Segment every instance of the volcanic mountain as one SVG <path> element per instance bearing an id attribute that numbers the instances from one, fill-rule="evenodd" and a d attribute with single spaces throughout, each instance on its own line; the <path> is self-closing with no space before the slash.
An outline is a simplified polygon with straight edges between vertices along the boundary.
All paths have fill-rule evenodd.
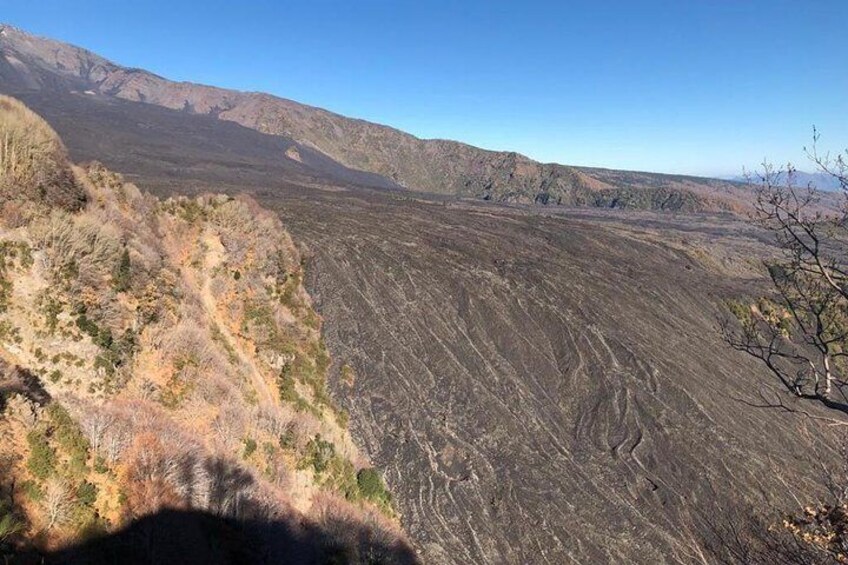
<path id="1" fill-rule="evenodd" d="M 504 202 L 681 210 L 726 210 L 738 207 L 746 200 L 746 191 L 737 183 L 704 178 L 583 168 L 539 163 L 517 153 L 488 151 L 454 141 L 421 139 L 389 127 L 347 117 L 268 94 L 235 91 L 184 82 L 174 82 L 143 70 L 123 67 L 83 49 L 47 39 L 35 37 L 13 27 L 0 25 L 0 77 L 5 92 L 12 94 L 46 90 L 82 93 L 94 97 L 104 97 L 145 103 L 233 122 L 257 131 L 287 138 L 345 167 L 378 175 L 388 182 L 416 191 L 464 196 Z"/>
<path id="2" fill-rule="evenodd" d="M 348 414 L 351 439 L 385 479 L 405 531 L 423 561 L 435 563 L 762 563 L 760 535 L 803 501 L 815 500 L 825 490 L 818 470 L 841 461 L 837 427 L 807 431 L 811 420 L 796 413 L 759 407 L 780 392 L 762 366 L 723 343 L 716 326 L 731 298 L 760 296 L 765 286 L 758 258 L 772 252 L 767 235 L 729 214 L 566 208 L 549 204 L 721 211 L 740 205 L 746 188 L 722 181 L 539 164 L 514 154 L 489 152 L 453 142 L 419 140 L 395 130 L 269 96 L 171 82 L 144 71 L 122 68 L 83 50 L 4 27 L 0 41 L 0 89 L 21 98 L 57 129 L 74 161 L 97 160 L 160 197 L 202 192 L 246 194 L 277 215 L 293 239 L 333 365 L 329 370 L 330 399 Z M 503 202 L 546 203 L 550 206 L 505 206 Z M 184 253 L 185 272 L 198 269 Z M 815 418 L 827 415 L 814 406 L 806 412 Z M 239 271 L 239 280 L 259 278 Z"/>

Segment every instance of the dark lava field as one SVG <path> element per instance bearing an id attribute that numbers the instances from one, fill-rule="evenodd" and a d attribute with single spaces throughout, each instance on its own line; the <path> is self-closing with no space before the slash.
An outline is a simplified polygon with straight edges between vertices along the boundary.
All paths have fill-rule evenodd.
<path id="1" fill-rule="evenodd" d="M 799 419 L 747 406 L 767 384 L 760 367 L 722 343 L 717 327 L 722 298 L 752 289 L 742 249 L 757 245 L 756 237 L 732 221 L 679 218 L 640 222 L 573 212 L 555 218 L 488 207 L 409 202 L 351 194 L 326 193 L 265 201 L 276 206 L 297 237 L 314 251 L 310 284 L 325 319 L 331 350 L 355 369 L 354 385 L 337 384 L 335 391 L 352 413 L 355 433 L 378 464 L 386 469 L 410 533 L 429 563 L 692 562 L 699 546 L 722 542 L 724 524 L 744 520 L 752 508 L 768 513 L 785 505 L 791 492 L 807 497 L 820 477 L 809 471 L 810 444 L 800 436 Z"/>
<path id="2" fill-rule="evenodd" d="M 351 366 L 354 379 L 334 378 L 333 395 L 350 411 L 352 432 L 377 466 L 383 468 L 408 532 L 427 563 L 685 563 L 717 561 L 711 551 L 754 513 L 774 517 L 819 493 L 818 461 L 836 460 L 831 437 L 806 433 L 800 417 L 753 406 L 772 386 L 763 368 L 723 343 L 717 328 L 725 299 L 755 294 L 761 282 L 752 252 L 766 248 L 762 235 L 733 217 L 667 215 L 631 212 L 517 208 L 407 194 L 316 160 L 311 169 L 283 169 L 278 160 L 284 142 L 237 126 L 134 103 L 110 103 L 74 96 L 24 95 L 20 97 L 55 125 L 76 160 L 97 159 L 156 193 L 247 190 L 279 214 L 308 256 L 309 288 L 325 320 L 326 337 L 337 366 Z"/>

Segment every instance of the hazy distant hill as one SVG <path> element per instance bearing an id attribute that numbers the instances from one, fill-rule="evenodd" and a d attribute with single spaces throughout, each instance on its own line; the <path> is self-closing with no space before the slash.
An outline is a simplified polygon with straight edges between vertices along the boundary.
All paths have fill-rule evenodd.
<path id="1" fill-rule="evenodd" d="M 122 67 L 83 49 L 52 40 L 35 37 L 13 27 L 0 25 L 0 90 L 13 94 L 30 91 L 75 92 L 141 102 L 232 121 L 258 131 L 286 137 L 318 152 L 349 168 L 374 173 L 408 189 L 506 202 L 683 210 L 728 210 L 744 205 L 748 192 L 731 182 L 683 176 L 611 171 L 539 163 L 517 153 L 488 151 L 454 141 L 421 139 L 389 127 L 347 117 L 263 93 L 246 93 L 183 82 L 173 82 L 144 70 Z M 287 154 L 284 158 L 297 160 L 299 156 Z"/>
<path id="2" fill-rule="evenodd" d="M 792 181 L 795 186 L 803 187 L 810 185 L 820 190 L 829 191 L 838 191 L 841 187 L 839 181 L 832 176 L 822 173 L 812 173 L 801 171 L 794 171 Z M 737 176 L 727 177 L 727 179 L 736 182 L 746 182 L 748 181 L 757 182 L 756 174 L 749 179 L 743 176 L 739 175 Z M 781 183 L 786 181 L 786 173 L 778 173 L 777 177 L 777 181 Z"/>

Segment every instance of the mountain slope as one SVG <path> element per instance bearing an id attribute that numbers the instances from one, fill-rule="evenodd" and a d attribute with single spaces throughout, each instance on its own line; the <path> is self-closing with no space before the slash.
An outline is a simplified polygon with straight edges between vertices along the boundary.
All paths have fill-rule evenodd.
<path id="1" fill-rule="evenodd" d="M 209 190 L 250 193 L 279 216 L 309 257 L 307 286 L 325 320 L 328 347 L 339 364 L 329 378 L 333 395 L 349 412 L 352 435 L 387 475 L 406 527 L 425 560 L 439 563 L 692 562 L 692 554 L 720 551 L 727 535 L 755 518 L 769 523 L 800 500 L 812 500 L 821 490 L 808 465 L 837 460 L 835 437 L 801 435 L 802 419 L 746 406 L 771 393 L 768 376 L 743 355 L 725 348 L 714 327 L 724 299 L 757 292 L 758 265 L 750 260 L 767 252 L 764 236 L 736 219 L 632 212 L 626 215 L 594 210 L 559 216 L 550 209 L 513 209 L 484 202 L 467 202 L 323 181 L 322 186 L 301 184 L 267 166 L 246 174 L 224 160 L 219 168 L 210 165 L 237 148 L 216 137 L 227 123 L 150 105 L 77 95 L 75 105 L 62 105 L 43 92 L 29 97 L 52 111 L 48 117 L 66 131 L 70 154 L 104 152 L 109 161 L 132 165 L 135 181 L 164 195 Z M 200 160 L 207 150 L 210 167 L 179 166 L 181 150 Z M 133 149 L 135 140 L 144 143 L 144 156 Z M 101 148 L 92 138 L 111 140 Z M 213 136 L 199 144 L 194 136 Z"/>
<path id="2" fill-rule="evenodd" d="M 734 559 L 725 552 L 728 543 L 743 543 L 764 530 L 748 528 L 779 522 L 782 513 L 823 493 L 818 467 L 842 462 L 838 427 L 810 435 L 802 416 L 752 407 L 776 392 L 763 368 L 723 344 L 714 327 L 725 299 L 760 293 L 759 266 L 750 259 L 768 253 L 767 237 L 741 222 L 725 217 L 517 208 L 368 188 L 273 165 L 275 139 L 213 117 L 100 95 L 75 94 L 49 85 L 60 76 L 48 70 L 41 88 L 22 90 L 63 133 L 71 154 L 128 164 L 140 185 L 164 195 L 202 191 L 248 192 L 278 214 L 308 258 L 306 284 L 323 318 L 327 344 L 338 366 L 328 375 L 333 398 L 350 412 L 351 435 L 388 478 L 404 524 L 425 561 L 439 563 L 759 563 L 756 554 Z M 676 199 L 678 183 L 698 183 L 693 179 L 617 171 L 584 170 L 595 194 L 621 190 L 635 200 L 668 192 Z M 254 154 L 228 141 L 229 136 L 265 149 Z M 30 63 L 24 69 L 38 79 Z"/>
<path id="3" fill-rule="evenodd" d="M 724 298 L 757 293 L 756 266 L 749 259 L 765 252 L 759 233 L 733 220 L 591 214 L 547 217 L 484 205 L 450 206 L 377 194 L 325 193 L 310 195 L 269 190 L 260 199 L 281 214 L 297 239 L 310 242 L 315 254 L 308 284 L 327 323 L 328 345 L 359 376 L 351 381 L 331 381 L 351 413 L 354 433 L 395 484 L 407 527 L 428 563 L 738 563 L 722 554 L 732 534 L 746 540 L 752 522 L 775 523 L 801 500 L 815 500 L 821 484 L 809 465 L 837 463 L 838 434 L 804 435 L 805 418 L 752 407 L 775 393 L 763 369 L 725 346 L 715 327 Z M 752 551 L 745 563 L 762 563 Z"/>
<path id="4" fill-rule="evenodd" d="M 513 152 L 488 151 L 454 141 L 419 139 L 393 128 L 358 120 L 262 93 L 245 93 L 189 83 L 176 83 L 142 70 L 122 67 L 81 48 L 29 35 L 10 26 L 0 26 L 0 87 L 13 94 L 36 90 L 75 91 L 145 103 L 234 122 L 261 132 L 282 136 L 318 151 L 348 168 L 374 173 L 412 190 L 486 199 L 503 202 L 688 210 L 729 210 L 745 202 L 745 193 L 732 183 L 687 177 L 641 174 L 631 175 L 627 183 L 598 174 L 594 170 L 539 163 Z M 641 193 L 634 198 L 634 189 Z"/>
<path id="5" fill-rule="evenodd" d="M 304 563 L 371 558 L 389 562 L 416 562 L 400 533 L 395 512 L 379 473 L 361 455 L 346 428 L 347 417 L 329 397 L 324 384 L 331 361 L 321 335 L 321 323 L 303 286 L 303 259 L 280 220 L 249 199 L 216 195 L 160 201 L 98 165 L 75 169 L 61 159 L 60 143 L 44 122 L 15 101 L 0 96 L 0 183 L 19 188 L 12 197 L 0 192 L 0 526 L 0 555 L 5 555 L 9 540 L 46 552 L 127 527 L 142 519 L 154 525 L 163 509 L 193 512 L 251 539 L 235 549 L 241 554 Z M 184 557 L 197 559 L 192 550 L 206 550 L 210 562 L 227 562 L 215 539 L 200 537 L 195 546 L 181 545 Z M 6 157 L 10 152 L 47 173 L 55 169 L 71 175 L 20 176 Z M 44 201 L 40 191 L 27 191 L 27 182 L 36 182 L 49 195 L 57 186 L 67 198 Z M 135 542 L 133 561 L 148 550 L 153 562 L 156 550 Z M 82 554 L 76 562 L 106 557 Z M 8 536 L 9 521 L 19 526 Z M 53 149 L 44 156 L 45 139 Z"/>

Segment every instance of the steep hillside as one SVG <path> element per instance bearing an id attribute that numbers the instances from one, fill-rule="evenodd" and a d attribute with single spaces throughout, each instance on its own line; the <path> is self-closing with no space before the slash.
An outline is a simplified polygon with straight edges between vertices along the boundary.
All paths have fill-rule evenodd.
<path id="1" fill-rule="evenodd" d="M 755 407 L 775 393 L 765 369 L 724 345 L 716 327 L 726 298 L 757 293 L 760 266 L 750 258 L 768 253 L 763 235 L 736 219 L 588 211 L 545 216 L 496 206 L 404 200 L 391 194 L 268 192 L 260 196 L 265 205 L 279 212 L 297 240 L 308 241 L 316 254 L 308 283 L 326 324 L 328 344 L 337 358 L 351 366 L 353 378 L 333 380 L 333 389 L 350 410 L 353 433 L 388 474 L 410 534 L 429 563 L 797 563 L 789 559 L 768 562 L 754 550 L 767 528 L 823 493 L 824 468 L 842 469 L 839 427 L 808 434 L 806 417 Z M 728 556 L 727 549 L 738 542 L 741 552 Z"/>
<path id="2" fill-rule="evenodd" d="M 748 542 L 797 506 L 797 500 L 812 501 L 822 492 L 819 465 L 839 462 L 837 429 L 814 436 L 805 432 L 804 418 L 753 407 L 770 388 L 763 369 L 723 345 L 714 327 L 724 301 L 756 288 L 759 267 L 747 259 L 766 252 L 764 235 L 731 218 L 600 211 L 560 213 L 550 208 L 531 210 L 410 195 L 323 180 L 321 186 L 296 183 L 269 168 L 237 167 L 224 141 L 210 138 L 224 122 L 149 105 L 74 95 L 72 106 L 43 91 L 39 102 L 64 132 L 81 131 L 66 138 L 71 154 L 105 152 L 110 163 L 125 162 L 135 170 L 134 180 L 161 193 L 219 190 L 254 193 L 310 251 L 308 286 L 322 313 L 327 344 L 336 361 L 329 377 L 334 399 L 349 411 L 352 435 L 386 476 L 405 527 L 424 560 L 449 563 L 632 562 L 642 563 L 741 562 L 725 554 L 728 537 Z M 185 153 L 202 166 L 174 166 L 174 146 L 186 143 Z M 610 185 L 624 172 L 599 172 Z M 100 148 L 93 138 L 111 141 Z"/>
<path id="3" fill-rule="evenodd" d="M 334 398 L 349 411 L 352 435 L 387 477 L 406 530 L 426 561 L 453 563 L 526 562 L 601 562 L 680 563 L 719 561 L 729 537 L 753 535 L 821 492 L 820 465 L 838 461 L 836 429 L 816 437 L 805 433 L 803 418 L 752 407 L 771 388 L 762 368 L 722 344 L 715 327 L 724 300 L 755 291 L 760 266 L 749 259 L 767 252 L 765 236 L 733 218 L 590 210 L 559 215 L 557 209 L 511 209 L 484 202 L 459 202 L 329 182 L 309 188 L 261 167 L 245 174 L 226 160 L 212 168 L 228 146 L 191 141 L 225 123 L 194 125 L 201 117 L 127 101 L 102 102 L 80 95 L 72 112 L 62 113 L 43 91 L 41 103 L 64 131 L 80 130 L 66 139 L 71 153 L 94 155 L 98 148 L 91 138 L 109 139 L 108 160 L 134 166 L 136 181 L 163 194 L 209 189 L 252 193 L 264 206 L 277 212 L 295 239 L 310 249 L 308 286 L 325 320 L 325 334 L 339 370 L 329 376 Z M 207 150 L 210 166 L 174 167 L 174 145 L 185 141 L 198 161 Z M 133 122 L 141 106 L 149 110 L 141 123 Z M 134 153 L 134 141 L 144 141 L 144 155 Z"/>
<path id="4" fill-rule="evenodd" d="M 259 557 L 299 562 L 350 561 L 415 562 L 398 526 L 398 515 L 380 474 L 358 450 L 347 431 L 348 414 L 330 399 L 324 384 L 331 361 L 321 335 L 321 323 L 303 286 L 303 258 L 279 220 L 249 199 L 214 195 L 158 201 L 96 163 L 80 170 L 61 160 L 59 141 L 42 120 L 11 99 L 0 98 L 0 137 L 18 149 L 52 147 L 46 158 L 31 161 L 64 174 L 43 176 L 32 195 L 11 168 L 1 170 L 4 186 L 21 188 L 14 199 L 4 194 L 0 230 L 0 480 L 0 551 L 30 547 L 48 553 L 90 538 L 92 545 L 55 556 L 56 560 L 105 558 L 100 542 L 124 527 L 173 536 L 151 527 L 163 519 L 194 541 L 177 546 L 182 559 L 198 562 L 238 562 Z M 144 561 L 172 542 L 133 544 L 132 559 Z M 232 545 L 212 543 L 225 529 Z M 55 188 L 66 198 L 49 202 Z"/>
<path id="5" fill-rule="evenodd" d="M 68 162 L 65 147 L 52 129 L 42 119 L 14 100 L 0 97 L 0 188 L 4 218 L 15 217 L 20 221 L 47 208 L 55 206 L 70 211 L 78 210 L 85 203 L 85 195 L 79 186 Z"/>
<path id="6" fill-rule="evenodd" d="M 412 190 L 505 202 L 609 207 L 631 207 L 670 210 L 727 210 L 741 207 L 747 200 L 746 192 L 734 183 L 689 177 L 641 174 L 612 178 L 595 170 L 539 163 L 516 153 L 487 151 L 455 141 L 419 139 L 393 128 L 358 120 L 262 93 L 245 93 L 189 83 L 176 83 L 142 70 L 122 67 L 85 50 L 51 40 L 34 37 L 7 25 L 0 30 L 0 89 L 18 95 L 32 91 L 77 92 L 156 105 L 189 113 L 231 121 L 258 131 L 284 137 L 315 150 L 349 168 L 374 173 Z"/>
<path id="7" fill-rule="evenodd" d="M 206 242 L 188 227 L 220 230 L 214 212 L 225 200 L 194 198 L 198 191 L 247 192 L 277 215 L 310 257 L 306 285 L 324 322 L 322 331 L 335 362 L 328 375 L 331 400 L 316 405 L 310 378 L 297 382 L 295 390 L 319 415 L 289 396 L 324 426 L 341 434 L 340 407 L 348 411 L 351 437 L 386 478 L 410 540 L 426 561 L 440 563 L 794 563 L 760 558 L 748 545 L 799 504 L 823 495 L 821 469 L 843 463 L 838 426 L 811 435 L 803 416 L 756 407 L 775 392 L 764 369 L 722 342 L 715 327 L 726 299 L 759 292 L 761 266 L 750 260 L 769 252 L 765 235 L 730 217 L 509 207 L 364 187 L 321 174 L 275 167 L 273 138 L 173 102 L 172 109 L 84 89 L 102 78 L 101 59 L 75 68 L 79 53 L 61 61 L 65 75 L 49 57 L 67 55 L 66 45 L 40 50 L 40 60 L 6 44 L 0 87 L 20 89 L 64 133 L 71 153 L 128 165 L 136 182 L 163 195 L 184 192 L 193 198 L 172 200 L 153 216 L 160 225 L 189 235 L 164 239 L 185 245 L 178 260 L 165 248 L 158 252 L 183 276 L 203 283 L 218 263 L 217 242 Z M 591 169 L 577 170 L 595 198 L 612 207 L 719 209 L 738 203 L 735 188 L 691 178 Z M 160 379 L 150 400 L 130 385 L 120 390 L 135 411 L 150 402 L 176 425 L 191 412 L 161 404 L 169 380 Z M 250 340 L 235 363 L 252 383 L 257 334 L 240 330 L 244 310 L 226 308 L 234 338 Z M 250 469 L 265 452 L 239 435 L 221 452 Z M 322 483 L 325 495 L 340 488 L 316 476 L 313 436 L 297 453 L 313 466 L 311 484 Z M 155 366 L 173 364 L 165 340 L 148 350 Z M 223 410 L 221 401 L 211 408 L 198 389 L 189 389 L 192 411 Z M 332 532 L 314 506 L 297 515 Z M 217 271 L 210 282 L 232 290 L 236 276 Z M 37 404 L 50 392 L 50 366 L 44 391 L 32 390 L 28 396 Z M 209 311 L 195 291 L 185 294 L 194 310 Z M 64 322 L 72 332 L 81 315 L 67 307 Z M 129 244 L 130 270 L 143 254 Z M 78 343 L 100 348 L 87 332 Z M 363 487 L 352 496 L 356 516 Z M 31 481 L 24 460 L 15 468 Z M 263 149 L 254 153 L 237 145 L 250 143 Z M 49 413 L 42 429 L 57 428 Z M 91 196 L 84 215 L 98 208 Z M 742 553 L 728 552 L 731 544 L 741 544 Z"/>

